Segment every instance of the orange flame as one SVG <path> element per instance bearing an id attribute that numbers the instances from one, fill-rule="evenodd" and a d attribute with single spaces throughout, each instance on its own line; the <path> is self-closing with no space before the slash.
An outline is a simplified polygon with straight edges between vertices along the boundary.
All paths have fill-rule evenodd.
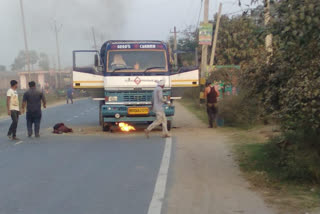
<path id="1" fill-rule="evenodd" d="M 136 129 L 132 126 L 128 124 L 122 122 L 118 124 L 120 125 L 119 126 L 121 130 L 122 131 L 126 132 L 135 131 Z"/>

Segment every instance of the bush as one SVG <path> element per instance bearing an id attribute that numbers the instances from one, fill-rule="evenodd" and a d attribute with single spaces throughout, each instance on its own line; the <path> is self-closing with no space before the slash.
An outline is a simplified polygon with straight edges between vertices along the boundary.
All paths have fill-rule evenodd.
<path id="1" fill-rule="evenodd" d="M 268 144 L 264 145 L 264 150 L 268 156 L 264 160 L 266 168 L 263 170 L 265 170 L 282 180 L 285 180 L 299 182 L 313 182 L 320 183 L 320 151 L 317 146 L 320 141 L 320 137 L 314 132 L 310 129 L 311 130 L 302 130 L 290 131 L 279 137 L 273 138 Z"/>
<path id="2" fill-rule="evenodd" d="M 229 96 L 225 97 L 220 101 L 219 102 L 219 117 L 224 119 L 225 125 L 230 126 L 235 126 L 244 128 L 248 128 L 256 124 L 259 119 L 259 113 L 260 111 L 258 99 L 252 97 L 250 98 L 249 99 L 245 93 L 241 93 L 237 96 Z"/>

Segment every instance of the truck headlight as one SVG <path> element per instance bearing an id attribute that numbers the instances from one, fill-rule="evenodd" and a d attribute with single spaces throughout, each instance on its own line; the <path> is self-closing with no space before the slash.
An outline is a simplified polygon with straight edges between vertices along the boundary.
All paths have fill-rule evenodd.
<path id="1" fill-rule="evenodd" d="M 109 96 L 109 102 L 117 102 L 118 101 L 118 97 L 116 96 Z"/>

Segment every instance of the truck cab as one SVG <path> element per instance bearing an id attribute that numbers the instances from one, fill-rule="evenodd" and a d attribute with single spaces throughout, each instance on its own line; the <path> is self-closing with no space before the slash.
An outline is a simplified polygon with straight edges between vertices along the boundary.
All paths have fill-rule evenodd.
<path id="1" fill-rule="evenodd" d="M 152 99 L 153 91 L 160 80 L 166 82 L 163 91 L 164 98 L 168 100 L 163 106 L 168 122 L 168 128 L 170 130 L 175 110 L 172 100 L 180 98 L 171 96 L 174 87 L 198 87 L 199 83 L 198 73 L 198 69 L 186 69 L 176 72 L 172 72 L 171 58 L 169 53 L 169 49 L 166 43 L 159 41 L 108 41 L 102 45 L 100 52 L 96 51 L 73 51 L 74 64 L 73 79 L 73 88 L 79 88 L 86 89 L 90 91 L 95 100 L 100 100 L 100 111 L 99 115 L 100 123 L 104 131 L 108 131 L 112 126 L 121 122 L 132 123 L 149 123 L 155 120 L 155 114 L 152 110 Z M 77 59 L 77 55 L 85 53 L 94 55 L 94 64 L 83 66 L 78 66 Z"/>

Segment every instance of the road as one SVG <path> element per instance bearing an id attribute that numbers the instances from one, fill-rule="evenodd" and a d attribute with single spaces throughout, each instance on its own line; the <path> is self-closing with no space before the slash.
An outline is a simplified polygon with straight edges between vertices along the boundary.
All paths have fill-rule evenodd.
<path id="1" fill-rule="evenodd" d="M 159 137 L 155 137 L 151 140 L 145 139 L 142 134 L 135 135 L 107 134 L 84 135 L 77 132 L 80 127 L 96 127 L 98 120 L 98 112 L 97 103 L 89 100 L 81 100 L 72 105 L 63 105 L 46 109 L 43 113 L 41 139 L 26 138 L 26 125 L 24 116 L 20 117 L 18 132 L 21 141 L 17 142 L 9 141 L 6 137 L 6 133 L 11 120 L 0 121 L 0 129 L 3 133 L 0 137 L 0 214 L 14 214 L 18 213 L 29 214 L 43 213 L 94 214 L 106 213 L 111 214 L 122 214 L 127 213 L 136 214 L 147 213 L 152 199 L 164 150 L 165 140 Z M 68 135 L 51 135 L 52 127 L 57 122 L 63 122 L 71 127 L 75 127 L 76 133 Z"/>
<path id="2" fill-rule="evenodd" d="M 183 107 L 177 103 L 175 120 L 172 138 L 165 140 L 160 137 L 161 131 L 152 133 L 151 139 L 145 139 L 142 129 L 131 133 L 103 133 L 98 125 L 98 106 L 96 102 L 89 100 L 81 100 L 72 105 L 62 105 L 46 109 L 43 113 L 43 119 L 40 139 L 26 138 L 26 127 L 25 116 L 21 116 L 19 123 L 18 136 L 22 140 L 17 142 L 9 141 L 6 137 L 6 133 L 11 120 L 0 120 L 0 129 L 3 134 L 0 137 L 0 214 L 108 214 L 232 214 L 236 213 L 251 214 L 274 214 L 273 209 L 267 204 L 259 194 L 251 190 L 248 183 L 241 175 L 239 168 L 232 158 L 231 150 L 228 146 L 227 137 L 217 130 L 208 130 L 205 125 Z M 53 125 L 62 122 L 74 129 L 75 133 L 60 135 L 51 134 Z"/>

